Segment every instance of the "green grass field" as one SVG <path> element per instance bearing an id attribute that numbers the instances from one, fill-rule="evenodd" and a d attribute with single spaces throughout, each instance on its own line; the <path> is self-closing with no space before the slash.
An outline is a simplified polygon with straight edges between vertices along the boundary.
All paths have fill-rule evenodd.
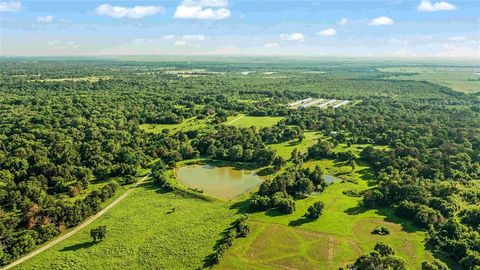
<path id="1" fill-rule="evenodd" d="M 261 116 L 250 116 L 242 114 L 239 114 L 235 116 L 228 117 L 226 122 L 224 122 L 228 125 L 239 127 L 249 127 L 253 126 L 258 127 L 269 127 L 273 126 L 283 119 L 283 117 Z"/>
<path id="2" fill-rule="evenodd" d="M 174 133 L 178 131 L 197 130 L 205 128 L 209 126 L 208 122 L 209 118 L 202 119 L 200 120 L 195 117 L 185 119 L 182 123 L 178 124 L 141 124 L 139 128 L 148 133 L 161 133 L 165 129 L 169 131 L 170 133 Z"/>
<path id="3" fill-rule="evenodd" d="M 385 72 L 398 72 L 419 73 L 411 76 L 391 76 L 386 79 L 399 80 L 409 80 L 428 81 L 449 87 L 453 90 L 468 93 L 480 92 L 480 75 L 478 69 L 468 68 L 456 68 L 452 67 L 446 68 L 424 67 L 400 67 L 396 68 L 379 68 L 380 71 Z"/>
<path id="4" fill-rule="evenodd" d="M 305 150 L 311 145 L 319 138 L 322 136 L 320 133 L 313 131 L 305 131 L 304 134 L 305 137 L 301 143 L 298 143 L 298 140 L 294 140 L 276 144 L 272 144 L 268 146 L 272 148 L 272 149 L 276 151 L 277 155 L 287 160 L 290 159 L 292 151 L 296 148 L 297 148 L 297 150 L 301 152 Z"/>
<path id="5" fill-rule="evenodd" d="M 349 190 L 363 190 L 376 183 L 372 179 L 370 168 L 359 164 L 353 173 L 347 165 L 330 160 L 306 162 L 305 167 L 313 167 L 318 164 L 323 167 L 326 173 L 357 181 L 357 184 L 347 181 L 330 185 L 324 192 L 296 201 L 296 211 L 289 215 L 284 215 L 274 210 L 252 214 L 249 219 L 253 230 L 246 239 L 238 239 L 217 268 L 222 269 L 337 269 L 351 263 L 360 255 L 369 253 L 373 248 L 376 242 L 381 241 L 393 245 L 399 255 L 405 258 L 408 263 L 408 269 L 420 269 L 420 265 L 423 260 L 432 258 L 431 252 L 426 251 L 424 245 L 424 232 L 418 230 L 411 224 L 395 217 L 389 210 L 368 210 L 358 206 L 361 198 L 345 196 L 343 192 Z M 321 217 L 317 220 L 313 221 L 303 217 L 309 206 L 319 200 L 325 203 L 325 208 Z M 392 233 L 387 236 L 382 236 L 371 234 L 372 230 L 379 225 L 389 227 Z"/>
<path id="6" fill-rule="evenodd" d="M 123 201 L 106 214 L 80 232 L 43 253 L 26 262 L 15 269 L 197 269 L 203 266 L 205 258 L 212 253 L 216 241 L 221 238 L 221 234 L 235 218 L 235 213 L 227 203 L 214 200 L 210 201 L 183 196 L 172 193 L 162 193 L 151 182 L 147 182 L 132 193 Z M 89 234 L 90 229 L 102 225 L 107 226 L 107 237 L 101 243 L 93 244 Z"/>

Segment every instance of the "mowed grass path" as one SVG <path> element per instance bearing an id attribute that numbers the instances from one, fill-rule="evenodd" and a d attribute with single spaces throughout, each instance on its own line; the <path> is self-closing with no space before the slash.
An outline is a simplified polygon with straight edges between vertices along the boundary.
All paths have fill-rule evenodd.
<path id="1" fill-rule="evenodd" d="M 407 260 L 408 269 L 420 269 L 420 265 L 423 260 L 432 258 L 431 254 L 425 250 L 424 243 L 425 234 L 409 223 L 397 218 L 389 210 L 368 210 L 358 206 L 361 198 L 345 196 L 342 191 L 355 189 L 362 191 L 375 183 L 361 178 L 370 178 L 370 169 L 359 164 L 353 173 L 347 174 L 352 170 L 343 163 L 337 163 L 330 160 L 308 162 L 304 165 L 311 168 L 318 164 L 324 168 L 326 173 L 356 180 L 357 184 L 349 182 L 331 184 L 324 192 L 296 201 L 296 211 L 289 215 L 284 215 L 274 210 L 252 214 L 249 221 L 252 226 L 251 234 L 246 239 L 238 239 L 217 268 L 222 269 L 337 269 L 355 261 L 360 255 L 367 254 L 372 251 L 375 244 L 380 241 L 393 245 L 399 255 Z M 325 208 L 321 217 L 317 220 L 310 220 L 303 217 L 308 207 L 316 201 L 321 201 L 325 203 Z M 392 233 L 386 237 L 372 234 L 372 230 L 379 225 L 389 227 Z"/>
<path id="2" fill-rule="evenodd" d="M 269 127 L 273 126 L 283 119 L 283 117 L 267 116 L 250 116 L 242 114 L 239 114 L 235 116 L 228 117 L 226 122 L 225 123 L 225 124 L 238 127 L 249 127 L 253 126 L 258 127 Z"/>
<path id="3" fill-rule="evenodd" d="M 131 193 L 127 198 L 85 229 L 14 269 L 197 269 L 203 266 L 205 258 L 213 252 L 213 248 L 217 240 L 221 238 L 221 234 L 235 218 L 235 211 L 231 210 L 228 204 L 220 201 L 209 201 L 180 196 L 174 193 L 161 193 L 152 182 L 147 182 Z M 93 244 L 89 234 L 90 229 L 102 225 L 107 226 L 107 236 L 101 243 Z"/>

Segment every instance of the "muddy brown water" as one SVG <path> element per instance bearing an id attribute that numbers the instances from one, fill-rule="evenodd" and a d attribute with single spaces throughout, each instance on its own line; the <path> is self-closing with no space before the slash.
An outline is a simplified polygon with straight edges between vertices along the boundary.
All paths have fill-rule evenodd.
<path id="1" fill-rule="evenodd" d="M 191 188 L 195 188 L 201 190 L 206 194 L 214 196 L 223 199 L 232 199 L 260 185 L 264 180 L 252 170 L 241 169 L 225 166 L 220 167 L 209 165 L 188 165 L 176 169 L 176 175 L 179 182 Z"/>

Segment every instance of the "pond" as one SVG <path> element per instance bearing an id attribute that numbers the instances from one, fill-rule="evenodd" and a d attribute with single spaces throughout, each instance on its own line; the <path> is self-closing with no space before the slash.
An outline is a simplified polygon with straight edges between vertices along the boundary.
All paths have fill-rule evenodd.
<path id="1" fill-rule="evenodd" d="M 322 177 L 328 185 L 329 184 L 336 183 L 336 182 L 340 182 L 343 180 L 340 178 L 336 177 L 332 175 L 323 175 L 323 177 Z"/>
<path id="2" fill-rule="evenodd" d="M 206 194 L 214 196 L 223 199 L 232 199 L 260 185 L 264 181 L 254 171 L 225 166 L 226 167 L 219 167 L 208 165 L 190 165 L 181 167 L 176 170 L 176 175 L 179 182 L 191 188 L 195 188 L 201 190 Z"/>

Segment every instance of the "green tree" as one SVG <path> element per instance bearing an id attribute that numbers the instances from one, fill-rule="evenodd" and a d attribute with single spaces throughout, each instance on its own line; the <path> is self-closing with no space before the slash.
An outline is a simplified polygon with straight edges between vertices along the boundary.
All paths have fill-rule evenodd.
<path id="1" fill-rule="evenodd" d="M 94 242 L 98 242 L 103 240 L 106 236 L 106 226 L 99 226 L 90 230 L 90 235 Z"/>
<path id="2" fill-rule="evenodd" d="M 314 219 L 318 219 L 320 215 L 321 215 L 324 208 L 324 206 L 323 202 L 318 201 L 309 207 L 307 213 L 304 215 L 307 216 L 309 218 Z"/>

